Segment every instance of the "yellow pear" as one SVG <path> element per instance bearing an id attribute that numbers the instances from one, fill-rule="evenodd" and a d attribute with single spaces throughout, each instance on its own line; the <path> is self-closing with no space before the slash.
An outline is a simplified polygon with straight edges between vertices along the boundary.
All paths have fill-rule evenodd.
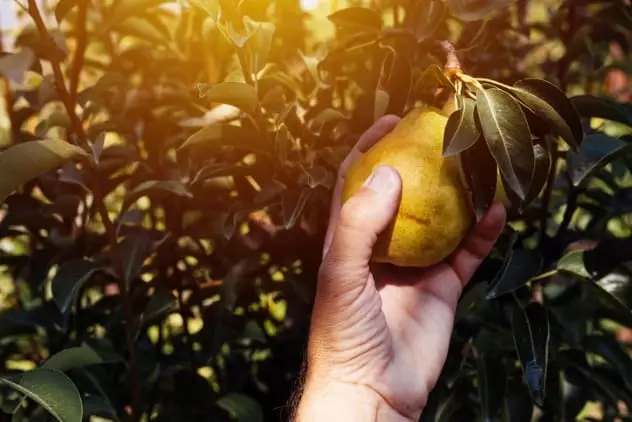
<path id="1" fill-rule="evenodd" d="M 462 178 L 458 156 L 443 157 L 443 136 L 449 113 L 430 106 L 416 107 L 405 115 L 393 130 L 351 165 L 344 180 L 342 199 L 343 204 L 354 194 L 377 166 L 388 165 L 398 170 L 402 180 L 401 202 L 396 215 L 389 225 L 378 237 L 372 261 L 411 267 L 426 267 L 439 262 L 451 254 L 471 229 L 475 219 Z"/>

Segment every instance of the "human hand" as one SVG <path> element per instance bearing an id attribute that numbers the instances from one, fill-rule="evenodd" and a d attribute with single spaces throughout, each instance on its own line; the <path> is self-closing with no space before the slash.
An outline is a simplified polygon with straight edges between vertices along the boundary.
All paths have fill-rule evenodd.
<path id="1" fill-rule="evenodd" d="M 505 224 L 505 208 L 496 202 L 452 255 L 445 261 L 426 269 L 403 268 L 369 262 L 377 236 L 388 224 L 396 213 L 401 193 L 401 179 L 397 171 L 389 167 L 378 168 L 365 186 L 341 207 L 341 191 L 345 173 L 351 163 L 392 130 L 399 120 L 397 116 L 384 116 L 365 132 L 341 166 L 333 196 L 330 221 L 326 237 L 310 331 L 304 391 L 296 415 L 298 422 L 318 420 L 346 421 L 417 421 L 440 374 L 446 359 L 458 300 L 465 285 L 491 250 Z"/>

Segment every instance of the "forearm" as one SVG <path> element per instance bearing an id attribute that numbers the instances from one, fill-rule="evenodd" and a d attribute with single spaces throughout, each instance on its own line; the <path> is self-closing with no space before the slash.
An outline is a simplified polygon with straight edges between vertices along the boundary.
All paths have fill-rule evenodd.
<path id="1" fill-rule="evenodd" d="M 307 383 L 295 413 L 293 422 L 339 421 L 352 422 L 414 422 L 418 420 L 406 417 L 395 410 L 387 404 L 385 400 L 374 391 L 367 387 L 318 381 L 318 383 Z"/>

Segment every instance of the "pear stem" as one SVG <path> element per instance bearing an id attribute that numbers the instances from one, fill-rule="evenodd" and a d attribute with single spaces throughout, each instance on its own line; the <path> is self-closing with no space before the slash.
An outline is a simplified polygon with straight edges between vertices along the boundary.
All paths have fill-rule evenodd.
<path id="1" fill-rule="evenodd" d="M 444 73 L 451 81 L 458 74 L 463 72 L 461 67 L 460 62 L 457 56 L 455 47 L 450 41 L 446 40 L 442 40 L 437 42 L 440 47 L 443 51 L 445 55 Z"/>

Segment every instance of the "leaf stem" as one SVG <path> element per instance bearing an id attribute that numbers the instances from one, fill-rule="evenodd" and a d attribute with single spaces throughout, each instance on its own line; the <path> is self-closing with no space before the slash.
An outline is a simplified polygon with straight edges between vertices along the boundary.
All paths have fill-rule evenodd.
<path id="1" fill-rule="evenodd" d="M 138 362 L 136 356 L 133 332 L 134 327 L 133 314 L 125 280 L 123 276 L 123 267 L 114 225 L 110 219 L 104 200 L 104 196 L 101 191 L 100 182 L 96 172 L 91 174 L 94 204 L 103 221 L 109 241 L 113 261 L 118 281 L 125 321 L 127 346 L 129 350 L 129 368 L 132 387 L 132 420 L 140 420 L 140 383 Z M 81 144 L 87 145 L 87 137 L 81 121 L 77 115 L 71 94 L 68 92 L 57 51 L 57 47 L 46 26 L 35 0 L 28 0 L 28 13 L 32 18 L 49 54 L 49 59 L 53 72 L 54 81 L 57 93 L 65 108 L 71 123 L 71 128 Z M 81 68 L 73 68 L 73 72 L 80 72 Z M 75 63 L 81 63 L 77 59 Z"/>

